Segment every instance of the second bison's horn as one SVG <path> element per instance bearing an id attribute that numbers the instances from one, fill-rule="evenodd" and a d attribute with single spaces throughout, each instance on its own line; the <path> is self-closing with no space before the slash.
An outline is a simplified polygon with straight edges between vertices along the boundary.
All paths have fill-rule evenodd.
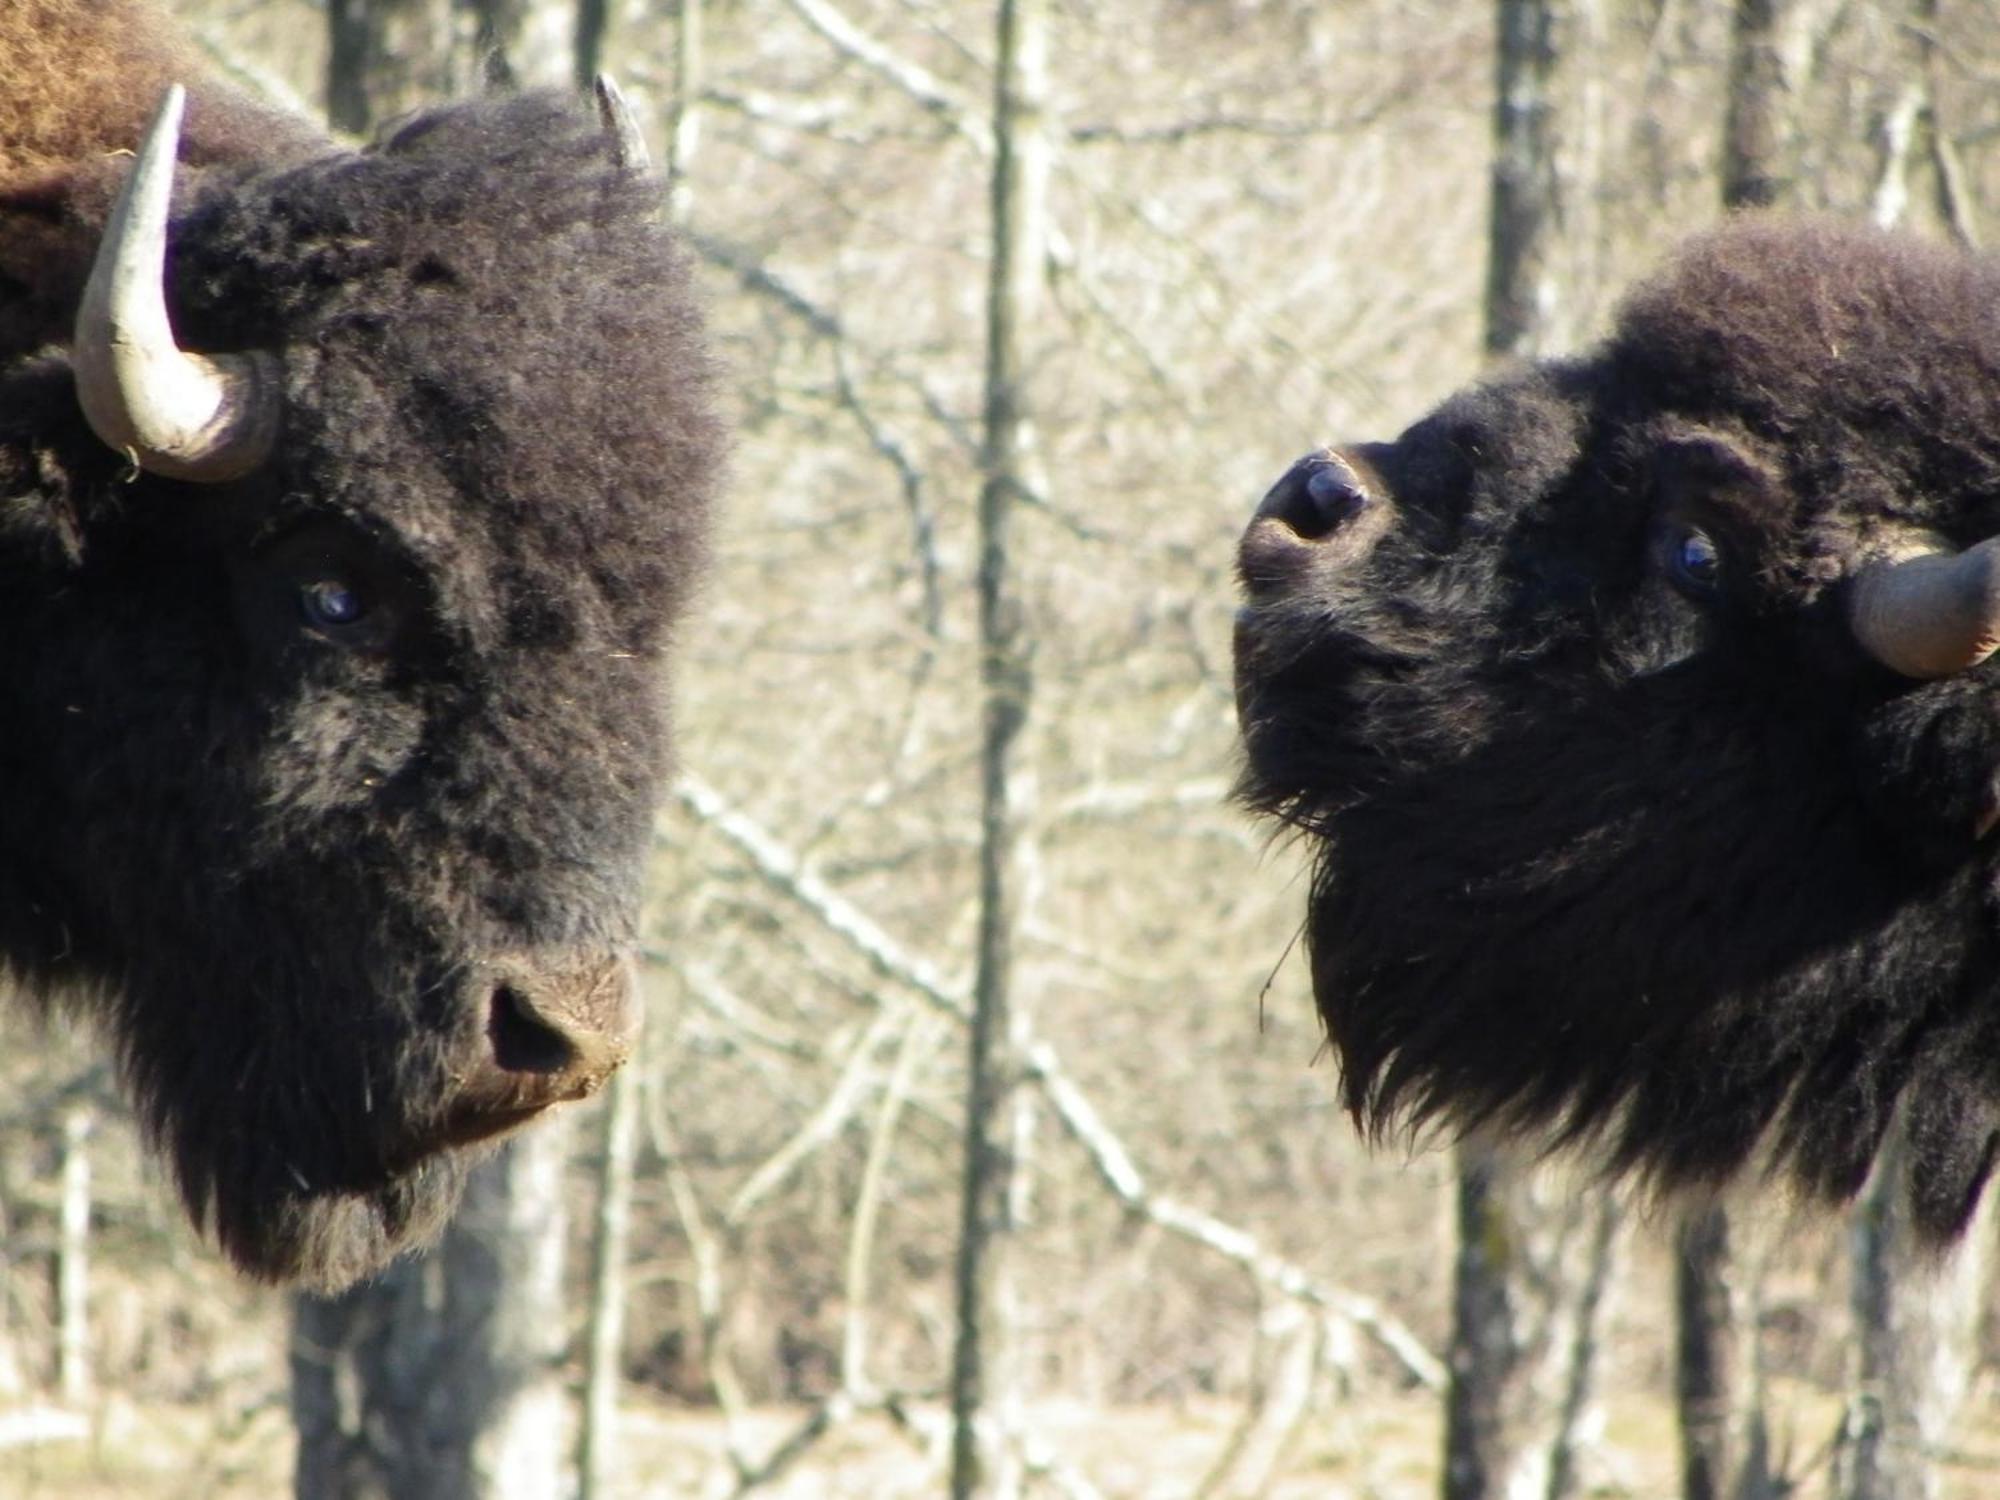
<path id="1" fill-rule="evenodd" d="M 168 318 L 164 284 L 168 212 L 185 95 L 179 85 L 168 89 L 109 218 L 78 313 L 72 358 L 79 401 L 96 436 L 150 473 L 197 482 L 218 482 L 242 476 L 262 464 L 274 446 L 282 407 L 277 360 L 266 354 L 201 355 L 179 349 Z"/>
<path id="2" fill-rule="evenodd" d="M 1858 642 L 1879 662 L 1911 678 L 1940 678 L 1980 664 L 2000 648 L 2000 536 L 1958 553 L 1936 552 L 1873 564 L 1857 574 L 1850 599 L 1848 620 Z"/>
<path id="3" fill-rule="evenodd" d="M 642 172 L 649 168 L 650 156 L 636 119 L 622 91 L 609 74 L 599 72 L 594 77 L 593 90 L 602 127 L 613 142 L 618 165 L 631 171 Z"/>

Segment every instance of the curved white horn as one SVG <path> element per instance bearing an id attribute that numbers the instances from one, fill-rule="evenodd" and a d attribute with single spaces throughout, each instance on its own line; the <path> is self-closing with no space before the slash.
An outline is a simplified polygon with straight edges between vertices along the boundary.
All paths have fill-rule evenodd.
<path id="1" fill-rule="evenodd" d="M 79 401 L 94 433 L 149 472 L 201 483 L 240 477 L 264 463 L 275 443 L 282 406 L 278 361 L 266 353 L 201 356 L 177 347 L 166 309 L 164 282 L 167 220 L 185 93 L 177 84 L 167 91 L 107 223 L 77 317 L 72 358 Z"/>
<path id="2" fill-rule="evenodd" d="M 1858 642 L 1878 661 L 1907 677 L 1928 679 L 1951 675 L 1985 661 L 2000 645 L 2000 537 L 1992 537 L 1960 553 L 1936 552 L 1872 564 L 1855 576 L 1849 603 L 1849 623 Z"/>

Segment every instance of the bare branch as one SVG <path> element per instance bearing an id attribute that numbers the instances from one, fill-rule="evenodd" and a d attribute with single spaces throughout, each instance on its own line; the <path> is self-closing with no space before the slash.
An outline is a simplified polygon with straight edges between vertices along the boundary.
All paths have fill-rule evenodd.
<path id="1" fill-rule="evenodd" d="M 984 154 L 990 156 L 994 148 L 991 130 L 984 118 L 927 69 L 899 56 L 866 34 L 827 0 L 786 0 L 793 10 L 844 54 L 895 86 L 927 111 L 932 112 Z"/>
<path id="2" fill-rule="evenodd" d="M 1053 1047 L 1029 1035 L 1023 1047 L 1024 1066 L 1117 1197 L 1142 1216 L 1229 1259 L 1278 1292 L 1319 1307 L 1354 1324 L 1397 1360 L 1416 1383 L 1435 1391 L 1446 1387 L 1445 1368 L 1412 1331 L 1369 1298 L 1320 1282 L 1303 1269 L 1266 1250 L 1254 1236 L 1196 1208 L 1151 1193 L 1129 1151 L 1062 1068 Z M 882 977 L 907 986 L 961 1024 L 969 1018 L 969 985 L 946 979 L 936 966 L 910 952 L 800 862 L 792 852 L 698 779 L 684 775 L 673 795 L 700 821 L 744 854 L 760 877 L 853 946 Z"/>

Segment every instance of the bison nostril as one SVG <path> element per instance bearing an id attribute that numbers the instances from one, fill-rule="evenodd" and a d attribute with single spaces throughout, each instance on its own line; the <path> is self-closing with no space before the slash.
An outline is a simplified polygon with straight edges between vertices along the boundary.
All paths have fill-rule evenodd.
<path id="1" fill-rule="evenodd" d="M 1368 492 L 1352 469 L 1337 460 L 1318 463 L 1307 476 L 1304 488 L 1308 504 L 1297 508 L 1299 513 L 1287 518 L 1303 538 L 1314 539 L 1328 535 L 1357 514 L 1369 504 Z"/>
<path id="2" fill-rule="evenodd" d="M 578 1050 L 570 1038 L 544 1020 L 525 996 L 512 985 L 502 984 L 493 991 L 489 1012 L 488 1031 L 493 1062 L 505 1072 L 553 1076 L 567 1069 L 577 1060 Z"/>

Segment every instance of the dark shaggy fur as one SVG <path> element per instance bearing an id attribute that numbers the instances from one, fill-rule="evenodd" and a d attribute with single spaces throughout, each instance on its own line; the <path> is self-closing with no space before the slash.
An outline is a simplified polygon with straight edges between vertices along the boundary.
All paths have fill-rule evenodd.
<path id="1" fill-rule="evenodd" d="M 640 871 L 664 764 L 661 656 L 698 559 L 720 445 L 684 263 L 654 220 L 659 187 L 621 168 L 598 128 L 556 101 L 533 97 L 437 112 L 366 153 L 300 148 L 297 129 L 278 130 L 272 161 L 225 159 L 181 174 L 169 297 L 183 345 L 204 350 L 271 349 L 282 356 L 288 408 L 278 454 L 260 473 L 219 487 L 132 475 L 82 424 L 63 348 L 0 360 L 0 837 L 0 957 L 32 992 L 78 998 L 110 1022 L 147 1124 L 169 1155 L 192 1211 L 252 1273 L 338 1286 L 436 1228 L 455 1202 L 459 1153 L 440 1153 L 466 1031 L 479 1032 L 495 966 L 593 965 L 631 944 Z M 0 198 L 0 253 L 100 201 L 89 170 L 79 197 Z M 335 575 L 369 611 L 351 636 L 321 630 L 301 609 L 301 592 Z M 43 294 L 0 283 L 0 330 L 28 327 Z M 81 3 L 42 10 L 131 18 L 127 6 Z M 76 287 L 79 270 L 41 265 L 40 286 Z"/>
<path id="2" fill-rule="evenodd" d="M 1845 582 L 1865 559 L 1922 530 L 1963 546 L 2000 532 L 2000 270 L 1991 262 L 1857 228 L 1744 220 L 1697 241 L 1627 302 L 1610 341 L 1579 360 L 1522 368 L 1453 398 L 1393 443 L 1345 449 L 1366 491 L 1309 500 L 1310 458 L 1274 491 L 1246 539 L 1238 669 L 1250 804 L 1310 833 L 1320 851 L 1307 924 L 1314 985 L 1354 1111 L 1376 1126 L 1430 1118 L 1604 1141 L 1614 1162 L 1677 1184 L 1721 1181 L 1759 1153 L 1815 1193 L 1839 1200 L 1858 1189 L 1899 1106 L 1913 1129 L 1909 1187 L 1919 1222 L 1940 1239 L 1960 1230 L 1989 1175 L 2000 1118 L 2000 838 L 1974 838 L 2000 777 L 2000 661 L 1931 683 L 1903 680 L 1862 654 L 1844 623 Z M 1706 577 L 1689 542 L 1699 532 L 1720 565 Z"/>

